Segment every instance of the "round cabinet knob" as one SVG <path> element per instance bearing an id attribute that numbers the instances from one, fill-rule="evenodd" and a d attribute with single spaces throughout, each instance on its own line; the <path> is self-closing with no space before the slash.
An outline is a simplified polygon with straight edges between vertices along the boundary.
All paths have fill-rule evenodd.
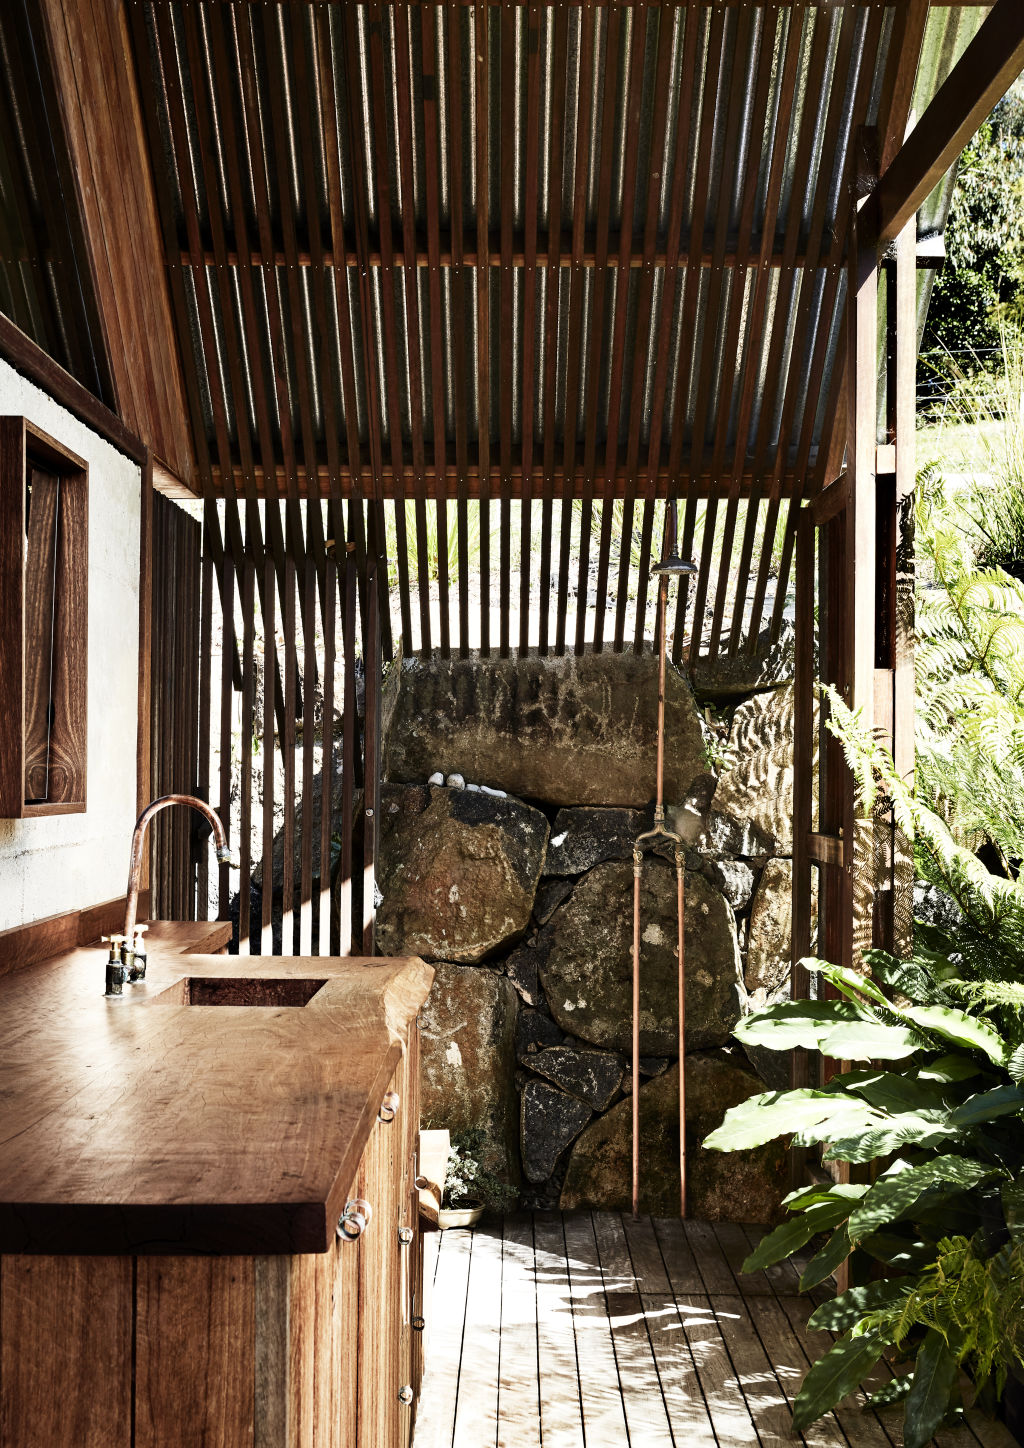
<path id="1" fill-rule="evenodd" d="M 400 1095 L 394 1091 L 389 1091 L 384 1095 L 378 1114 L 378 1120 L 388 1124 L 394 1120 L 400 1105 Z"/>
<path id="2" fill-rule="evenodd" d="M 336 1233 L 339 1240 L 355 1241 L 362 1236 L 372 1219 L 372 1205 L 364 1199 L 350 1199 L 347 1203 L 338 1223 Z"/>
<path id="3" fill-rule="evenodd" d="M 411 1245 L 414 1239 L 414 1231 L 411 1227 L 405 1226 L 398 1229 L 398 1236 L 400 1245 L 404 1247 Z"/>
<path id="4" fill-rule="evenodd" d="M 413 1388 L 409 1385 L 404 1385 L 399 1389 L 398 1396 L 399 1403 L 409 1407 L 414 1401 L 414 1393 Z"/>

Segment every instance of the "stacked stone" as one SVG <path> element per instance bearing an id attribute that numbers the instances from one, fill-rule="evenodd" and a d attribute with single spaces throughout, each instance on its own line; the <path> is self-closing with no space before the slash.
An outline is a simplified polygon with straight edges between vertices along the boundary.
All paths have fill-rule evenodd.
<path id="1" fill-rule="evenodd" d="M 424 1125 L 486 1132 L 488 1169 L 521 1189 L 524 1206 L 623 1208 L 629 1206 L 633 841 L 651 824 L 657 667 L 650 656 L 603 654 L 558 659 L 402 661 L 389 677 L 377 932 L 382 954 L 418 954 L 435 963 L 438 978 L 423 1014 Z M 774 688 L 702 714 L 685 679 L 669 671 L 665 797 L 679 802 L 669 817 L 686 842 L 686 1085 L 691 1214 L 709 1218 L 762 1221 L 776 1217 L 787 1183 L 780 1148 L 724 1157 L 700 1149 L 726 1108 L 766 1087 L 731 1033 L 742 1011 L 789 989 L 792 690 Z M 678 1074 L 675 868 L 670 854 L 647 856 L 642 882 L 641 1107 L 642 1205 L 655 1213 L 678 1211 Z"/>

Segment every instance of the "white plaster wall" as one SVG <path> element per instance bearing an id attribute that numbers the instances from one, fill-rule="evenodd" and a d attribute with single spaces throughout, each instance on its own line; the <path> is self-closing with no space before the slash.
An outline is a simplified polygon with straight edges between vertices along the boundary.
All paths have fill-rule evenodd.
<path id="1" fill-rule="evenodd" d="M 88 721 L 87 811 L 83 814 L 0 822 L 0 929 L 106 901 L 124 893 L 131 833 L 136 815 L 136 775 L 141 469 L 0 359 L 0 415 L 23 415 L 89 463 Z"/>

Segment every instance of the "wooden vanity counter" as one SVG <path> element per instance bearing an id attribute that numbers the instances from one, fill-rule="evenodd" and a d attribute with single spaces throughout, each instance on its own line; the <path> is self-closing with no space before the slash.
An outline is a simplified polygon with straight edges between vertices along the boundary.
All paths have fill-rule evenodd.
<path id="1" fill-rule="evenodd" d="M 0 1252 L 84 1253 L 150 1252 L 323 1252 L 331 1240 L 352 1179 L 413 1022 L 430 988 L 434 971 L 417 959 L 240 957 L 198 953 L 218 950 L 228 925 L 154 924 L 146 980 L 115 1001 L 103 997 L 104 953 L 100 947 L 81 948 L 0 980 Z M 224 981 L 227 999 L 246 997 L 232 982 L 278 982 L 250 998 L 299 1000 L 319 981 L 307 1004 L 185 1004 L 185 980 Z M 216 999 L 216 988 L 206 987 L 193 998 Z"/>
<path id="2" fill-rule="evenodd" d="M 0 978 L 0 1448 L 176 1448 L 201 1443 L 236 1448 L 408 1448 L 421 1372 L 422 1264 L 415 1182 L 419 1113 L 417 1016 L 434 974 L 421 960 L 243 957 L 219 955 L 231 927 L 154 923 L 146 981 L 115 1001 L 104 998 L 104 950 L 81 947 Z M 336 1236 L 338 1221 L 351 1198 L 371 1203 L 370 1223 L 356 1240 Z"/>

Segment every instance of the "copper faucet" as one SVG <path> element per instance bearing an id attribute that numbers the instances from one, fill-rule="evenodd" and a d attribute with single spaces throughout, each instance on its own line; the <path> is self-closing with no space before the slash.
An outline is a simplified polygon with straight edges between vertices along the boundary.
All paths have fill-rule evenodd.
<path id="1" fill-rule="evenodd" d="M 132 837 L 124 929 L 121 936 L 104 937 L 111 945 L 107 969 L 107 996 L 120 996 L 123 992 L 123 985 L 144 979 L 146 971 L 146 956 L 141 938 L 147 927 L 136 924 L 143 846 L 146 828 L 154 814 L 171 805 L 187 805 L 199 811 L 211 824 L 216 842 L 216 857 L 219 864 L 237 867 L 238 861 L 228 843 L 224 827 L 218 815 L 201 799 L 189 795 L 171 794 L 159 798 L 150 803 L 138 818 Z"/>

